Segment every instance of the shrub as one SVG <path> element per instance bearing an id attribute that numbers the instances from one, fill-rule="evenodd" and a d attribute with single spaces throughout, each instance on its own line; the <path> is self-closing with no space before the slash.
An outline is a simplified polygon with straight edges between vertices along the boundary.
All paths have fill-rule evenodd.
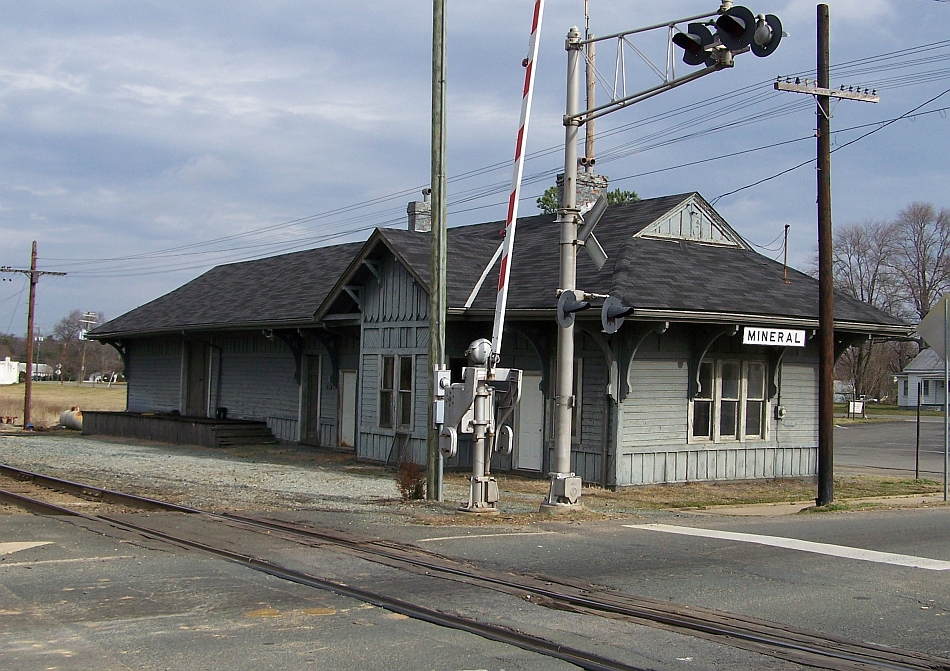
<path id="1" fill-rule="evenodd" d="M 424 498 L 425 494 L 426 473 L 423 467 L 407 458 L 403 458 L 400 462 L 396 473 L 395 480 L 402 497 L 403 501 L 416 500 Z"/>

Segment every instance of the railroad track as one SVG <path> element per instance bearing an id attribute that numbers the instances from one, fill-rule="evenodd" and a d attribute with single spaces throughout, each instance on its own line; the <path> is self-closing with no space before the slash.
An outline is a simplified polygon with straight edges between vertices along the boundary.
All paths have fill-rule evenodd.
<path id="1" fill-rule="evenodd" d="M 676 605 L 550 577 L 510 574 L 481 568 L 411 546 L 359 537 L 309 525 L 302 525 L 265 517 L 210 512 L 74 482 L 0 465 L 0 475 L 93 501 L 139 509 L 171 511 L 204 517 L 216 524 L 223 523 L 253 531 L 279 535 L 283 539 L 326 547 L 383 565 L 508 593 L 541 606 L 656 626 L 812 667 L 845 671 L 861 669 L 922 670 L 950 670 L 950 660 L 928 655 L 844 639 L 743 616 L 707 609 Z M 408 616 L 559 658 L 587 669 L 635 669 L 640 668 L 498 625 L 488 624 L 322 578 L 258 558 L 104 514 L 93 515 L 0 489 L 0 499 L 42 514 L 77 515 L 215 555 L 288 580 L 353 598 Z"/>

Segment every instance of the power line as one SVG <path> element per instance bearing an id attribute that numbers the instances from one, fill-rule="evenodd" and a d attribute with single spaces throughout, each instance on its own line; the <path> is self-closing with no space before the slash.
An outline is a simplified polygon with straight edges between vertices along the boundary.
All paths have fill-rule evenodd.
<path id="1" fill-rule="evenodd" d="M 87 260 L 49 257 L 49 260 L 69 261 L 71 266 L 98 265 L 97 271 L 80 271 L 82 275 L 115 276 L 113 271 L 100 269 L 103 264 L 164 259 L 188 256 L 205 255 L 204 263 L 129 270 L 129 274 L 155 273 L 175 269 L 192 269 L 209 265 L 207 256 L 222 256 L 236 251 L 268 254 L 300 248 L 301 244 L 319 242 L 365 231 L 375 227 L 356 225 L 373 220 L 377 226 L 399 220 L 392 217 L 400 209 L 387 207 L 385 211 L 365 212 L 330 224 L 334 229 L 346 227 L 330 236 L 310 236 L 287 243 L 287 229 L 329 219 L 356 210 L 364 210 L 418 192 L 422 185 L 345 206 L 231 235 L 143 253 L 104 259 Z M 711 116 L 721 119 L 722 115 L 745 110 L 751 105 L 769 101 L 772 93 L 756 93 L 763 81 L 647 117 L 601 132 L 599 138 L 612 136 L 699 111 L 704 113 L 680 121 L 671 126 L 610 148 L 598 160 L 606 162 L 707 135 L 800 111 L 795 104 L 777 106 L 733 121 L 671 137 L 677 129 L 694 128 L 698 120 Z M 950 46 L 950 39 L 841 63 L 832 69 L 837 73 L 858 72 L 872 64 L 875 72 L 899 69 L 950 58 L 950 54 L 935 54 L 922 58 L 920 52 L 935 52 Z M 496 206 L 501 202 L 463 209 L 457 206 L 501 193 L 508 184 L 499 182 L 463 191 L 454 200 L 452 214 L 459 214 Z M 950 70 L 932 70 L 922 74 L 904 75 L 876 82 L 880 88 L 897 88 L 950 77 Z M 461 173 L 447 180 L 454 183 L 481 176 L 511 165 L 505 161 Z M 560 168 L 554 167 L 526 177 L 526 183 L 535 183 L 551 178 Z M 718 159 L 712 158 L 625 177 L 613 182 Z M 526 158 L 535 160 L 561 150 L 560 145 L 530 153 Z M 280 240 L 251 242 L 255 236 L 281 234 Z M 249 243 L 216 249 L 210 247 L 245 239 Z M 716 115 L 709 114 L 710 104 L 719 104 Z M 737 153 L 746 153 L 764 148 L 755 148 Z M 378 220 L 389 215 L 385 223 Z"/>
<path id="2" fill-rule="evenodd" d="M 833 149 L 832 153 L 851 145 L 893 124 L 900 120 L 907 118 L 913 113 L 930 103 L 935 101 L 944 95 L 950 92 L 950 88 L 946 90 L 912 109 L 898 117 L 882 122 L 880 126 L 871 130 L 855 139 L 848 142 Z M 813 158 L 767 177 L 720 195 L 712 200 L 710 204 L 714 205 L 722 198 L 753 187 L 786 174 L 804 166 L 815 162 L 817 160 Z"/>

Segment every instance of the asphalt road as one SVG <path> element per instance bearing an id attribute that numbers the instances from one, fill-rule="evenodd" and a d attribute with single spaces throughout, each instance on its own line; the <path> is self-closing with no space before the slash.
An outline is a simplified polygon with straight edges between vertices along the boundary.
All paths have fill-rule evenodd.
<path id="1" fill-rule="evenodd" d="M 642 519 L 549 528 L 553 533 L 523 536 L 464 537 L 409 528 L 404 531 L 427 548 L 508 570 L 571 577 L 653 598 L 735 612 L 848 638 L 950 657 L 950 506 L 933 508 L 838 514 L 804 514 L 770 518 L 659 514 Z M 814 542 L 813 552 L 727 539 L 669 533 L 668 527 L 681 531 L 728 532 Z M 854 557 L 835 556 L 840 547 L 885 553 L 872 556 L 884 560 L 889 553 L 943 561 L 935 570 L 855 558 L 867 553 L 850 552 Z"/>
<path id="2" fill-rule="evenodd" d="M 916 455 L 916 422 L 912 419 L 862 424 L 837 425 L 834 434 L 835 472 L 858 472 L 905 476 L 914 474 Z M 944 471 L 943 417 L 924 417 L 921 422 L 920 477 L 942 480 Z"/>

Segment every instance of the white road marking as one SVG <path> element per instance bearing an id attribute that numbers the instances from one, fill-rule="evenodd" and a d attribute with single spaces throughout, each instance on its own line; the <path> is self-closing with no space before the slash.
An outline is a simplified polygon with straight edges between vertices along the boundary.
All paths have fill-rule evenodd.
<path id="1" fill-rule="evenodd" d="M 119 556 L 109 556 L 87 557 L 52 560 L 46 560 L 23 562 L 5 562 L 0 564 L 0 568 L 24 566 L 35 566 L 53 564 L 64 564 L 90 562 L 97 562 L 124 559 L 135 558 L 135 555 L 123 555 Z"/>
<path id="2" fill-rule="evenodd" d="M 440 537 L 421 539 L 416 542 L 428 542 L 465 539 L 484 538 L 490 538 L 512 536 L 539 535 L 549 535 L 556 532 L 552 532 L 543 531 L 541 532 L 516 532 L 493 534 L 465 535 Z"/>
<path id="3" fill-rule="evenodd" d="M 844 558 L 939 571 L 950 570 L 950 561 L 946 561 L 900 554 L 881 552 L 859 548 L 780 537 L 660 524 L 645 524 L 643 525 L 623 525 L 628 528 L 743 542 L 803 551 Z"/>
<path id="4" fill-rule="evenodd" d="M 53 542 L 10 542 L 4 543 L 0 542 L 0 555 L 6 554 L 10 554 L 40 546 L 50 544 Z"/>

